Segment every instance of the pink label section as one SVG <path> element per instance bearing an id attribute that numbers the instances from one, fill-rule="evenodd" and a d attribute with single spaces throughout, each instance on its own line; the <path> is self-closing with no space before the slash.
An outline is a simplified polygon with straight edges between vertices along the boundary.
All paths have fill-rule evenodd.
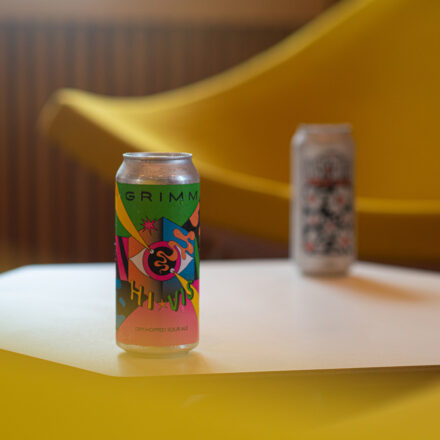
<path id="1" fill-rule="evenodd" d="M 189 300 L 185 306 L 181 306 L 177 312 L 172 310 L 169 303 L 162 303 L 155 304 L 154 310 L 149 310 L 146 302 L 135 310 L 130 315 L 122 324 L 117 332 L 117 340 L 122 343 L 130 345 L 157 346 L 181 345 L 194 343 L 198 341 L 198 320 L 192 303 Z"/>
<path id="2" fill-rule="evenodd" d="M 126 264 L 124 264 L 124 257 L 127 258 L 128 252 L 129 239 L 125 237 L 120 237 L 116 236 L 116 262 L 118 266 L 119 274 L 121 280 L 128 281 L 128 272 L 126 268 Z"/>

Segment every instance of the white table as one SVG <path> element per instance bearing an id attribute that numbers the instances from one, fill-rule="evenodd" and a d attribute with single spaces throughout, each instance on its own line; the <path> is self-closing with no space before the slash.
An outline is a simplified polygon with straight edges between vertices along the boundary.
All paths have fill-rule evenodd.
<path id="1" fill-rule="evenodd" d="M 0 348 L 110 376 L 148 376 L 333 369 L 398 366 L 440 365 L 440 274 L 362 263 L 355 264 L 349 276 L 340 278 L 313 278 L 301 276 L 291 262 L 284 260 L 257 260 L 253 261 L 202 262 L 200 304 L 201 338 L 199 347 L 186 357 L 171 359 L 148 359 L 125 353 L 114 344 L 115 293 L 113 264 L 94 264 L 31 266 L 20 268 L 0 276 Z"/>

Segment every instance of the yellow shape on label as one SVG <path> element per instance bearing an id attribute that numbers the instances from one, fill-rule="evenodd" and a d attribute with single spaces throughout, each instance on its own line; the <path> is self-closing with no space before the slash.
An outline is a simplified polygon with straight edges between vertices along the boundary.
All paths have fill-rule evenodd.
<path id="1" fill-rule="evenodd" d="M 176 273 L 175 275 L 178 279 L 185 291 L 188 299 L 192 297 L 191 301 L 195 310 L 197 318 L 199 318 L 199 293 L 192 284 L 191 288 L 189 286 L 190 282 L 178 274 Z"/>

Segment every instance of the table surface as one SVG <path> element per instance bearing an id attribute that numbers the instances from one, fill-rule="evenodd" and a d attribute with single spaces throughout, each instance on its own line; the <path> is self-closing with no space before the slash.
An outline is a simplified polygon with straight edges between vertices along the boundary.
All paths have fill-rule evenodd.
<path id="1" fill-rule="evenodd" d="M 203 262 L 201 269 L 202 278 L 200 299 L 201 337 L 198 348 L 185 357 L 169 359 L 149 359 L 126 353 L 115 345 L 114 268 L 112 264 L 93 264 L 30 266 L 17 269 L 0 276 L 0 348 L 22 354 L 110 376 L 155 376 L 336 369 L 400 366 L 440 365 L 440 274 L 358 262 L 347 277 L 310 278 L 300 275 L 290 260 L 257 260 L 252 261 Z"/>

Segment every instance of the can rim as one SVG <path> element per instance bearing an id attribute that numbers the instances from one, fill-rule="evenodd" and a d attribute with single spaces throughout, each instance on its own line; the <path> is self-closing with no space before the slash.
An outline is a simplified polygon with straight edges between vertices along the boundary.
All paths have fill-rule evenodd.
<path id="1" fill-rule="evenodd" d="M 187 159 L 192 157 L 192 153 L 180 152 L 128 152 L 123 154 L 124 159 L 136 160 L 143 161 L 159 161 L 178 160 Z"/>
<path id="2" fill-rule="evenodd" d="M 298 128 L 298 130 L 305 131 L 312 134 L 343 134 L 352 132 L 352 127 L 350 123 L 345 122 L 341 123 L 301 123 Z"/>

